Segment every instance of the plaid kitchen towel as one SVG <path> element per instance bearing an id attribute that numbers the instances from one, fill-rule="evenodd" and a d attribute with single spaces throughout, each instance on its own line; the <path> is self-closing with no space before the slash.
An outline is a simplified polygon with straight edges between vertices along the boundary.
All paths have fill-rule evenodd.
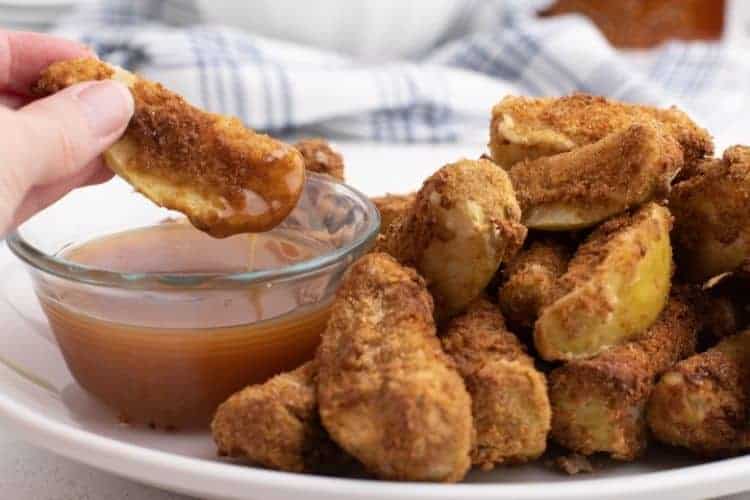
<path id="1" fill-rule="evenodd" d="M 421 57 L 410 60 L 381 63 L 368 63 L 338 54 L 261 37 L 228 27 L 202 24 L 198 10 L 185 8 L 190 2 L 171 0 L 101 0 L 85 4 L 77 13 L 61 21 L 55 32 L 90 44 L 101 57 L 159 81 L 183 94 L 188 100 L 211 111 L 238 116 L 251 127 L 277 134 L 310 127 L 326 135 L 385 141 L 451 141 L 486 133 L 491 106 L 505 94 L 560 95 L 580 90 L 628 101 L 660 105 L 679 105 L 728 144 L 741 141 L 750 112 L 750 61 L 728 43 L 669 43 L 649 52 L 625 53 L 613 49 L 593 25 L 580 15 L 540 19 L 533 14 L 540 1 L 504 0 L 494 15 L 487 0 L 467 1 L 467 13 L 482 6 L 483 29 L 442 43 Z"/>

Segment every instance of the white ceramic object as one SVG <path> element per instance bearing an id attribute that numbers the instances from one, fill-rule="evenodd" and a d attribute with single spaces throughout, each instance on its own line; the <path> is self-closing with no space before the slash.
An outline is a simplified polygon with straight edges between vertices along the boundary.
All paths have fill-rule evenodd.
<path id="1" fill-rule="evenodd" d="M 0 248 L 0 417 L 4 424 L 32 443 L 73 459 L 140 482 L 206 499 L 298 500 L 403 499 L 411 500 L 458 499 L 468 500 L 621 498 L 695 499 L 720 496 L 750 489 L 750 456 L 703 463 L 678 452 L 652 448 L 644 459 L 634 464 L 613 464 L 587 476 L 565 477 L 539 462 L 525 466 L 470 473 L 466 483 L 456 485 L 400 483 L 341 479 L 283 473 L 229 464 L 218 459 L 208 433 L 164 433 L 118 424 L 114 414 L 83 392 L 72 380 L 36 302 L 24 269 L 3 244 Z M 347 158 L 351 183 L 370 194 L 405 191 L 416 188 L 424 177 L 446 162 L 462 157 L 475 157 L 481 144 L 461 146 L 355 146 L 342 148 Z M 106 218 L 108 210 L 118 210 L 119 200 L 136 195 L 120 181 L 83 190 L 62 201 L 73 216 Z M 397 171 L 385 172 L 383 166 L 410 165 Z M 101 198 L 107 199 L 107 210 L 101 210 Z"/>
<path id="2" fill-rule="evenodd" d="M 389 59 L 416 55 L 430 47 L 452 30 L 466 12 L 475 2 L 467 0 L 255 0 L 248 2 L 230 0 L 197 0 L 202 21 L 230 25 L 258 34 L 345 53 L 368 59 Z"/>

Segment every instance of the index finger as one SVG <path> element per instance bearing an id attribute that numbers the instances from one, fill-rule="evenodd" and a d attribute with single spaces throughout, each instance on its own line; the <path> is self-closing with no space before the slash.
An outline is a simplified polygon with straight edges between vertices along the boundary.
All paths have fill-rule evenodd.
<path id="1" fill-rule="evenodd" d="M 39 33 L 27 32 L 17 32 L 0 30 L 0 92 L 11 92 L 28 96 L 30 87 L 39 77 L 41 72 L 55 61 L 71 59 L 80 57 L 93 56 L 92 52 L 85 46 L 77 42 Z"/>

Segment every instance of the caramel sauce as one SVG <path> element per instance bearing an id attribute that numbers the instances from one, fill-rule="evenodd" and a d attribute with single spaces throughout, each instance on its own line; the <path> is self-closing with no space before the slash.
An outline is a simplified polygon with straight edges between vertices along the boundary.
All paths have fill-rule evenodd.
<path id="1" fill-rule="evenodd" d="M 236 289 L 156 287 L 147 291 L 116 290 L 51 282 L 45 286 L 55 289 L 40 294 L 42 305 L 72 373 L 81 386 L 119 412 L 123 420 L 167 428 L 206 424 L 219 404 L 238 389 L 294 367 L 312 357 L 329 315 L 329 303 L 320 303 L 328 277 L 318 277 L 303 283 L 262 285 Z M 237 272 L 276 268 L 309 259 L 327 250 L 321 243 L 295 239 L 279 234 L 240 235 L 218 241 L 184 223 L 171 223 L 109 235 L 65 250 L 60 255 L 70 261 L 119 272 L 152 272 L 193 274 Z"/>

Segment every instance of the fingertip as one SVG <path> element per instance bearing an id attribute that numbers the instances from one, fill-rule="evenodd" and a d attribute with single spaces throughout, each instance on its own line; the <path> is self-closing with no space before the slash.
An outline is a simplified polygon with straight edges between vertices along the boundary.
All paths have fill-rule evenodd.
<path id="1" fill-rule="evenodd" d="M 83 111 L 93 136 L 103 143 L 103 147 L 109 146 L 122 134 L 134 112 L 134 102 L 131 92 L 126 86 L 119 82 L 111 80 L 103 80 L 94 82 L 86 82 L 73 87 L 71 91 L 82 105 Z"/>
<path id="2" fill-rule="evenodd" d="M 16 169 L 33 185 L 47 184 L 80 171 L 109 147 L 123 134 L 133 113 L 134 105 L 132 96 L 126 86 L 117 82 L 105 80 L 101 81 L 86 82 L 69 87 L 57 93 L 35 101 L 15 112 L 12 120 L 20 138 L 1 142 L 13 142 L 9 147 L 21 158 Z"/>

